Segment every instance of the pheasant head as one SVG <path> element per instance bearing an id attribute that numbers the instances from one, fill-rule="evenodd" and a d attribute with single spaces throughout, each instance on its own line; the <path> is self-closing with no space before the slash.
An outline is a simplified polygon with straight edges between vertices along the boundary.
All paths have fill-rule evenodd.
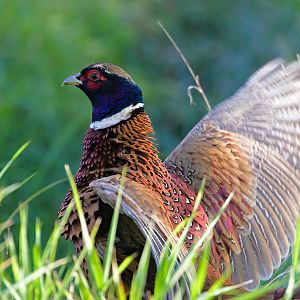
<path id="1" fill-rule="evenodd" d="M 133 112 L 137 110 L 143 110 L 143 99 L 141 90 L 127 73 L 120 68 L 114 65 L 106 63 L 100 64 L 96 63 L 85 68 L 77 74 L 69 77 L 63 81 L 63 85 L 74 85 L 81 89 L 88 97 L 92 104 L 92 122 L 90 127 L 96 130 L 110 127 L 130 118 Z"/>

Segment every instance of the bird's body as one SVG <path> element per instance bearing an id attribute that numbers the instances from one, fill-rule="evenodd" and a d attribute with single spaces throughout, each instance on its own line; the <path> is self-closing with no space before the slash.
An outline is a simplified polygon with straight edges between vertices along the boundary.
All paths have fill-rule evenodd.
<path id="1" fill-rule="evenodd" d="M 157 151 L 153 143 L 153 131 L 149 117 L 140 109 L 131 118 L 111 127 L 100 130 L 88 129 L 84 141 L 84 150 L 79 169 L 76 175 L 75 180 L 82 202 L 86 220 L 90 230 L 94 225 L 98 217 L 104 219 L 99 235 L 107 233 L 112 213 L 112 209 L 100 200 L 98 196 L 89 185 L 93 180 L 114 175 L 121 174 L 123 167 L 127 166 L 127 177 L 146 187 L 156 195 L 157 202 L 152 209 L 153 214 L 158 213 L 164 224 L 172 230 L 186 217 L 191 215 L 195 198 L 195 191 L 179 176 L 174 172 L 169 172 L 158 156 Z M 132 247 L 126 252 L 127 256 L 144 245 L 145 239 L 136 229 L 133 222 L 128 222 L 128 218 L 123 217 L 120 221 L 118 237 L 122 242 L 122 246 L 132 243 Z M 72 240 L 79 254 L 83 246 L 79 221 L 75 210 L 73 211 L 63 233 L 64 237 Z M 200 237 L 208 222 L 206 214 L 200 205 L 199 211 L 185 243 L 189 244 L 193 236 Z M 69 190 L 59 212 L 59 216 L 63 215 L 65 210 L 72 199 L 72 192 Z M 140 204 L 144 201 L 141 192 Z M 144 203 L 150 207 L 153 203 Z M 128 223 L 123 227 L 122 222 Z"/>
<path id="2" fill-rule="evenodd" d="M 250 290 L 258 286 L 260 279 L 268 279 L 286 256 L 294 239 L 295 227 L 299 207 L 300 171 L 300 65 L 297 61 L 283 68 L 282 61 L 273 61 L 257 72 L 237 94 L 220 105 L 200 121 L 163 163 L 159 158 L 153 137 L 153 131 L 149 117 L 144 111 L 142 93 L 128 74 L 118 67 L 107 64 L 93 64 L 78 74 L 65 80 L 64 84 L 76 85 L 86 93 L 93 106 L 92 122 L 84 140 L 84 149 L 80 166 L 75 178 L 86 220 L 90 230 L 99 217 L 102 222 L 95 242 L 102 258 L 107 234 L 123 167 L 127 167 L 125 186 L 116 243 L 117 256 L 125 256 L 142 249 L 146 237 L 154 226 L 152 250 L 153 256 L 157 263 L 164 243 L 179 222 L 191 214 L 197 192 L 203 178 L 207 179 L 204 197 L 186 237 L 183 253 L 199 238 L 231 192 L 236 194 L 211 234 L 212 246 L 206 287 L 210 286 L 226 269 L 233 267 L 232 281 L 237 283 L 252 279 L 253 283 L 247 286 Z M 78 253 L 83 246 L 79 220 L 75 209 L 71 214 L 63 232 L 64 237 L 72 240 Z M 73 197 L 69 190 L 59 212 L 60 218 Z"/>

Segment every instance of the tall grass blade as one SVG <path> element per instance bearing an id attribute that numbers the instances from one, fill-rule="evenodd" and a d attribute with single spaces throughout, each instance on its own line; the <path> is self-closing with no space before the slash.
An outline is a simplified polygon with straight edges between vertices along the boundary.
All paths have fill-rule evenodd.
<path id="1" fill-rule="evenodd" d="M 47 273 L 48 272 L 53 270 L 65 264 L 69 261 L 67 258 L 63 258 L 44 266 L 36 270 L 32 273 L 21 280 L 17 282 L 1 292 L 1 296 L 4 296 L 12 293 L 15 292 L 20 289 L 20 288 L 25 286 L 34 280 Z"/>
<path id="2" fill-rule="evenodd" d="M 201 293 L 204 286 L 207 274 L 207 270 L 209 261 L 210 245 L 210 242 L 206 242 L 204 247 L 201 253 L 201 256 L 195 278 L 191 283 L 190 287 L 191 295 L 191 299 L 193 300 L 197 299 L 198 295 Z"/>
<path id="3" fill-rule="evenodd" d="M 147 277 L 147 273 L 149 265 L 150 255 L 151 251 L 149 250 L 151 249 L 149 240 L 147 238 L 139 263 L 138 268 L 134 276 L 131 284 L 130 295 L 129 299 L 132 300 L 138 299 L 142 299 L 146 282 Z"/>
<path id="4" fill-rule="evenodd" d="M 14 192 L 14 191 L 18 189 L 22 186 L 37 174 L 35 173 L 34 173 L 21 182 L 18 182 L 10 185 L 3 188 L 0 188 L 0 205 L 2 201 L 2 200 L 10 194 Z"/>
<path id="5" fill-rule="evenodd" d="M 29 266 L 30 261 L 29 258 L 28 239 L 27 233 L 28 223 L 28 209 L 24 207 L 20 212 L 20 223 L 19 244 L 20 265 L 23 271 L 23 274 L 28 274 L 30 270 L 30 264 Z"/>
<path id="6" fill-rule="evenodd" d="M 184 220 L 176 227 L 175 232 L 176 233 L 183 228 L 183 230 L 178 240 L 171 250 L 171 244 L 172 244 L 171 240 L 168 240 L 162 252 L 160 263 L 157 273 L 154 290 L 157 294 L 158 291 L 167 290 L 171 289 L 171 282 L 174 275 L 174 270 L 176 263 L 180 257 L 181 250 L 184 244 L 185 239 L 187 235 L 194 217 L 196 214 L 202 198 L 203 196 L 206 180 L 204 177 L 203 179 L 196 198 L 194 206 L 193 211 L 190 217 Z M 194 271 L 194 266 L 190 264 L 188 269 L 191 271 Z M 190 281 L 195 274 L 187 274 Z M 164 289 L 160 288 L 165 285 Z"/>
<path id="7" fill-rule="evenodd" d="M 92 243 L 90 238 L 88 229 L 83 212 L 81 204 L 80 199 L 75 183 L 74 179 L 71 173 L 69 165 L 65 165 L 65 169 L 68 177 L 71 188 L 72 189 L 73 197 L 76 207 L 81 226 L 81 229 L 83 240 L 86 246 L 89 253 L 92 251 Z"/>
<path id="8" fill-rule="evenodd" d="M 9 281 L 5 278 L 3 278 L 3 282 L 9 292 L 9 293 L 6 294 L 11 295 L 12 295 L 14 300 L 20 300 L 22 299 L 20 295 L 16 292 L 17 291 L 13 289 L 12 286 Z M 1 291 L 2 298 L 3 296 L 4 298 L 4 296 Z M 8 299 L 10 300 L 9 297 Z"/>
<path id="9" fill-rule="evenodd" d="M 53 230 L 48 240 L 43 252 L 42 257 L 42 261 L 43 263 L 47 261 L 53 261 L 56 254 L 56 249 L 58 241 L 61 235 L 62 230 L 68 219 L 70 214 L 73 209 L 74 205 L 74 202 L 71 202 L 68 206 L 62 219 L 56 224 L 55 225 Z"/>
<path id="10" fill-rule="evenodd" d="M 9 217 L 9 219 L 11 219 L 15 217 L 18 213 L 21 208 L 27 205 L 34 199 L 41 195 L 41 194 L 58 185 L 66 181 L 66 179 L 60 179 L 62 180 L 58 180 L 52 183 L 51 183 L 33 194 L 20 204 L 13 212 Z M 34 176 L 35 174 L 31 175 Z M 30 179 L 31 177 L 27 178 Z"/>
<path id="11" fill-rule="evenodd" d="M 108 237 L 105 255 L 103 264 L 104 266 L 104 280 L 107 280 L 109 276 L 110 267 L 111 267 L 112 256 L 117 227 L 121 202 L 123 191 L 126 175 L 126 168 L 124 167 L 122 171 L 122 175 L 120 184 L 120 188 L 118 192 L 116 203 L 111 223 Z"/>
<path id="12" fill-rule="evenodd" d="M 31 141 L 28 141 L 22 145 L 15 153 L 12 157 L 2 169 L 0 172 L 0 180 L 6 172 L 13 163 L 23 151 L 27 148 Z"/>
<path id="13" fill-rule="evenodd" d="M 296 229 L 295 243 L 292 252 L 293 256 L 292 257 L 292 265 L 290 271 L 290 273 L 288 285 L 285 291 L 284 300 L 292 299 L 292 298 L 294 291 L 299 285 L 296 285 L 296 276 L 297 272 L 299 274 L 300 269 L 299 271 L 300 263 L 299 265 L 300 237 L 300 216 L 298 216 L 297 224 Z"/>
<path id="14" fill-rule="evenodd" d="M 232 192 L 221 207 L 218 213 L 215 218 L 209 225 L 206 230 L 203 234 L 198 240 L 191 248 L 189 252 L 180 265 L 176 270 L 176 271 L 172 277 L 170 284 L 171 287 L 175 285 L 176 283 L 184 273 L 185 271 L 191 263 L 191 262 L 193 258 L 200 246 L 202 246 L 204 242 L 209 236 L 214 227 L 220 218 L 223 212 L 226 208 L 230 202 L 234 194 L 234 192 Z"/>

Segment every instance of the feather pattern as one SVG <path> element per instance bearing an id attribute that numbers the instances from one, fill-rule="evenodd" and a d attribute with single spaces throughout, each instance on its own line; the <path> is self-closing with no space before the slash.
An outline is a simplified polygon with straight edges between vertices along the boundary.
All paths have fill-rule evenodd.
<path id="1" fill-rule="evenodd" d="M 170 174 L 158 156 L 152 137 L 153 130 L 148 116 L 141 111 L 127 120 L 122 122 L 115 126 L 100 130 L 89 129 L 84 140 L 84 149 L 79 169 L 75 177 L 75 182 L 79 192 L 86 219 L 90 220 L 89 229 L 91 230 L 97 219 L 102 220 L 96 240 L 100 257 L 103 257 L 105 241 L 108 231 L 114 205 L 111 197 L 106 196 L 117 192 L 119 185 L 117 180 L 122 172 L 123 167 L 127 166 L 127 178 L 131 180 L 126 187 L 126 193 L 128 202 L 132 206 L 124 206 L 125 217 L 120 218 L 117 235 L 121 242 L 116 244 L 117 255 L 131 254 L 136 251 L 141 252 L 146 237 L 153 236 L 152 245 L 152 253 L 157 263 L 167 239 L 172 231 L 180 221 L 192 213 L 195 197 L 195 193 L 180 176 Z M 64 229 L 63 234 L 65 238 L 73 241 L 78 253 L 82 250 L 83 245 L 79 220 L 75 208 Z M 186 240 L 186 246 L 189 247 L 195 239 L 201 236 L 207 225 L 208 219 L 203 207 L 199 207 L 198 214 L 195 218 Z M 107 184 L 106 193 L 99 192 L 90 187 L 90 183 L 101 177 L 103 182 Z M 65 210 L 72 199 L 72 194 L 69 190 L 59 211 L 59 218 L 63 216 Z M 150 211 L 139 209 L 137 214 L 137 206 L 153 208 Z M 154 222 L 155 226 L 149 227 L 149 221 Z M 136 207 L 132 208 L 133 198 L 136 202 Z M 92 200 L 93 206 L 88 211 L 89 204 Z M 145 190 L 148 190 L 147 197 L 145 197 Z M 126 230 L 130 226 L 130 230 Z"/>
<path id="2" fill-rule="evenodd" d="M 150 240 L 152 251 L 156 264 L 159 265 L 160 256 L 165 245 L 168 239 L 173 246 L 177 243 L 178 238 L 170 229 L 172 226 L 171 222 L 167 217 L 163 208 L 157 200 L 160 196 L 158 194 L 149 190 L 143 185 L 126 178 L 122 194 L 121 208 L 120 212 L 126 215 L 135 222 L 138 227 L 145 237 L 148 237 Z M 115 207 L 117 196 L 120 189 L 121 175 L 114 175 L 93 181 L 90 185 L 97 194 L 102 200 L 113 208 Z M 186 277 L 184 277 L 187 292 L 188 291 L 189 283 L 194 276 L 195 271 L 192 265 L 186 272 Z M 177 265 L 187 255 L 187 248 L 183 246 L 178 256 Z M 169 296 L 171 300 L 174 291 Z M 178 285 L 175 289 L 180 287 Z"/>
<path id="3" fill-rule="evenodd" d="M 235 95 L 220 104 L 202 119 L 170 155 L 166 160 L 167 167 L 175 172 L 174 165 L 180 164 L 186 173 L 189 169 L 198 170 L 190 176 L 193 187 L 197 187 L 202 177 L 207 176 L 207 187 L 205 193 L 204 203 L 210 217 L 216 212 L 215 206 L 219 207 L 232 189 L 238 192 L 225 213 L 231 220 L 233 227 L 228 231 L 225 224 L 226 219 L 222 217 L 215 229 L 214 242 L 217 245 L 220 238 L 231 251 L 217 252 L 227 264 L 231 262 L 233 273 L 233 282 L 242 282 L 250 279 L 254 281 L 246 287 L 252 289 L 258 286 L 260 279 L 269 279 L 273 271 L 288 254 L 290 247 L 294 240 L 295 228 L 300 201 L 300 65 L 298 61 L 286 64 L 280 58 L 271 62 L 255 73 Z M 226 188 L 220 199 L 220 191 L 217 187 Z M 233 239 L 233 244 L 227 239 Z M 234 233 L 230 237 L 229 232 Z"/>

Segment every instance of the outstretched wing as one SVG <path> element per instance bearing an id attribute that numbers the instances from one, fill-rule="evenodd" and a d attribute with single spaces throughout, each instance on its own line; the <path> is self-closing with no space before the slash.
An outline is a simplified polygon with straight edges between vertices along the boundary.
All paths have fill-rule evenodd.
<path id="1" fill-rule="evenodd" d="M 274 269 L 280 265 L 282 259 L 286 257 L 293 242 L 300 201 L 300 63 L 296 61 L 286 65 L 280 58 L 267 64 L 254 74 L 236 94 L 220 104 L 200 121 L 164 162 L 170 171 L 182 174 L 189 183 L 197 190 L 203 177 L 207 177 L 207 182 L 203 204 L 208 211 L 210 218 L 214 215 L 231 191 L 235 190 L 235 196 L 214 230 L 212 264 L 224 271 L 224 266 L 231 264 L 233 282 L 243 282 L 251 279 L 254 281 L 246 287 L 252 289 L 257 287 L 260 280 L 270 278 Z"/>
<path id="2" fill-rule="evenodd" d="M 157 265 L 159 264 L 160 255 L 168 239 L 174 246 L 179 238 L 169 229 L 173 227 L 168 218 L 163 206 L 158 205 L 162 202 L 157 199 L 160 195 L 153 192 L 143 185 L 130 179 L 126 178 L 122 192 L 122 197 L 120 213 L 126 215 L 134 221 L 144 236 L 150 239 L 152 253 Z M 121 186 L 121 175 L 111 175 L 113 176 L 105 177 L 94 181 L 89 185 L 96 193 L 100 197 L 103 202 L 109 205 L 113 208 L 115 207 L 117 196 Z M 188 281 L 193 278 L 194 268 L 187 271 L 186 286 L 188 287 Z M 179 256 L 179 261 L 183 259 L 187 253 L 187 250 L 183 247 Z"/>

